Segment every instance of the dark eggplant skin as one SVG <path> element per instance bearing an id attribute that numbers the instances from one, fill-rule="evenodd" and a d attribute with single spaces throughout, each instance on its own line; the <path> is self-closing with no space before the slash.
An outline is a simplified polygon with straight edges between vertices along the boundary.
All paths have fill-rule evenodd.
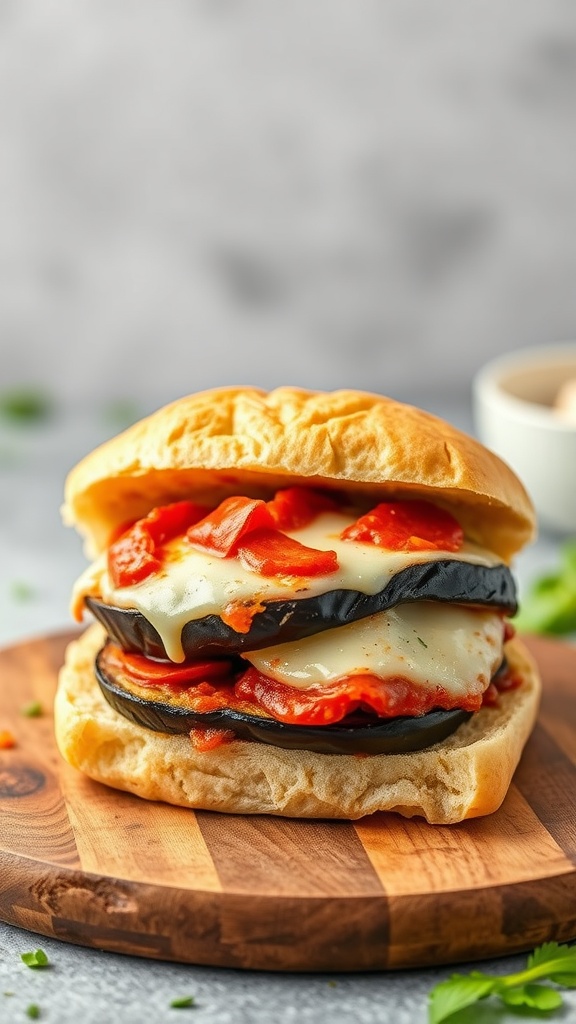
<path id="1" fill-rule="evenodd" d="M 383 589 L 375 595 L 366 595 L 354 590 L 334 590 L 313 597 L 267 603 L 264 610 L 255 614 L 248 632 L 239 634 L 214 614 L 186 623 L 182 632 L 182 643 L 186 658 L 231 655 L 279 643 L 289 642 L 384 611 L 401 603 L 428 600 L 499 608 L 510 616 L 517 611 L 516 587 L 510 570 L 504 565 L 489 567 L 453 560 L 441 560 L 408 566 L 392 577 Z M 134 609 L 125 609 L 110 605 L 88 596 L 86 605 L 116 643 L 127 651 L 141 653 L 150 658 L 164 660 L 167 655 L 159 634 L 143 615 Z"/>
<path id="2" fill-rule="evenodd" d="M 231 708 L 202 713 L 192 711 L 174 699 L 173 703 L 142 698 L 108 676 L 103 665 L 104 647 L 95 661 L 95 674 L 104 697 L 115 710 L 134 723 L 154 731 L 171 734 L 188 734 L 192 728 L 209 727 L 233 731 L 238 739 L 266 744 L 285 749 L 306 750 L 324 754 L 379 754 L 408 753 L 426 748 L 447 738 L 464 722 L 470 718 L 472 713 L 458 709 L 447 711 L 438 709 L 417 717 L 406 716 L 369 722 L 365 724 L 340 724 L 322 727 L 290 725 L 265 716 L 247 715 Z"/>

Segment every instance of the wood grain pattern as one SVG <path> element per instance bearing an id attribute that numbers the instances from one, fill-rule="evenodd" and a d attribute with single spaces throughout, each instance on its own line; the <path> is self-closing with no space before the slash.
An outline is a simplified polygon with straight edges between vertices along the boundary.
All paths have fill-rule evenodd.
<path id="1" fill-rule="evenodd" d="M 547 877 L 572 872 L 572 864 L 513 784 L 504 804 L 498 814 L 451 826 L 435 826 L 432 830 L 422 819 L 404 820 L 395 816 L 385 824 L 381 814 L 353 823 L 362 843 L 388 895 L 440 893 L 466 889 L 478 889 L 495 885 L 511 885 L 534 878 L 534 848 L 536 843 Z M 407 863 L 419 865 L 416 873 L 406 870 Z M 388 841 L 382 845 L 382 831 L 385 827 Z"/>
<path id="2" fill-rule="evenodd" d="M 528 641 L 545 677 L 542 712 L 502 808 L 494 815 L 453 826 L 430 826 L 418 819 L 379 814 L 355 822 L 295 821 L 264 816 L 228 816 L 145 802 L 86 779 L 61 761 L 53 740 L 51 708 L 57 673 L 69 635 L 34 639 L 0 652 L 0 727 L 13 731 L 18 746 L 0 753 L 0 917 L 9 923 L 82 945 L 160 959 L 245 968 L 302 971 L 372 970 L 452 962 L 521 951 L 548 939 L 567 940 L 576 937 L 576 649 L 555 641 L 533 638 Z M 34 698 L 46 709 L 41 718 L 25 718 L 21 707 Z"/>
<path id="3" fill-rule="evenodd" d="M 163 886 L 191 886 L 208 891 L 222 891 L 219 876 L 194 814 L 190 815 L 185 809 L 147 803 L 126 793 L 118 793 L 112 815 L 109 789 L 83 777 L 68 765 L 62 764 L 59 776 L 82 867 L 85 871 L 98 872 L 114 878 L 127 878 Z M 120 820 L 123 828 L 117 828 Z"/>

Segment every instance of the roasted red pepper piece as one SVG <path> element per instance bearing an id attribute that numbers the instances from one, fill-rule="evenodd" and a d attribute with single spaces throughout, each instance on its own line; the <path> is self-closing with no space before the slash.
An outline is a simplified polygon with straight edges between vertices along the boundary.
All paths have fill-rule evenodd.
<path id="1" fill-rule="evenodd" d="M 273 499 L 267 502 L 267 506 L 273 517 L 277 529 L 284 531 L 291 531 L 303 528 L 315 519 L 321 512 L 333 510 L 337 508 L 336 502 L 326 495 L 308 488 L 295 486 L 277 491 Z"/>
<path id="2" fill-rule="evenodd" d="M 247 535 L 240 544 L 237 551 L 237 556 L 245 567 L 259 573 L 265 577 L 283 577 L 290 576 L 305 577 L 327 575 L 337 570 L 338 566 L 337 554 L 333 551 L 311 548 L 275 529 L 260 529 Z"/>
<path id="3" fill-rule="evenodd" d="M 189 501 L 182 501 L 153 509 L 147 516 L 137 521 L 121 536 L 110 545 L 108 552 L 108 571 L 114 587 L 124 587 L 140 582 L 161 568 L 160 550 L 163 544 L 185 532 L 187 528 L 206 515 L 206 508 Z"/>
<path id="4" fill-rule="evenodd" d="M 156 686 L 165 684 L 173 686 L 196 686 L 199 693 L 211 695 L 214 691 L 210 681 L 226 682 L 226 680 L 233 681 L 233 662 L 229 659 L 207 659 L 186 662 L 181 665 L 165 662 L 158 662 L 136 653 L 126 652 L 116 645 L 109 642 L 106 651 L 107 665 L 116 672 L 127 674 L 133 681 L 143 686 Z"/>
<path id="5" fill-rule="evenodd" d="M 155 545 L 159 546 L 176 537 L 185 533 L 187 529 L 204 517 L 209 510 L 205 507 L 191 501 L 184 500 L 153 509 L 145 519 L 141 521 L 152 539 Z"/>
<path id="6" fill-rule="evenodd" d="M 427 501 L 408 500 L 402 501 L 381 503 L 342 531 L 341 538 L 370 544 L 391 550 L 430 550 L 439 549 L 454 552 L 459 550 L 464 540 L 463 530 L 458 522 L 451 514 Z"/>
<path id="7" fill-rule="evenodd" d="M 137 522 L 129 531 L 111 545 L 108 551 L 108 572 L 112 583 L 115 588 L 125 587 L 140 582 L 147 577 L 161 568 L 161 562 L 155 555 L 156 547 L 147 531 Z"/>
<path id="8" fill-rule="evenodd" d="M 187 531 L 187 537 L 189 541 L 220 557 L 234 556 L 243 535 L 263 527 L 275 527 L 275 522 L 264 500 L 247 498 L 240 496 L 234 496 L 223 500 L 220 505 Z"/>

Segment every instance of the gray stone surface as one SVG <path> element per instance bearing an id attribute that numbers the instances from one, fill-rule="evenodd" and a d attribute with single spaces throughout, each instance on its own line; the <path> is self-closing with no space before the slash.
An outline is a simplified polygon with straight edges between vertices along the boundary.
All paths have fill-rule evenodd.
<path id="1" fill-rule="evenodd" d="M 166 1024 L 189 1021 L 193 1024 L 340 1024 L 426 1024 L 429 991 L 456 970 L 465 973 L 474 968 L 500 974 L 521 970 L 527 958 L 518 956 L 453 967 L 364 974 L 310 975 L 234 971 L 150 961 L 71 946 L 0 924 L 0 1020 L 5 1024 L 19 1024 L 27 1019 L 24 1011 L 32 1002 L 41 1008 L 41 1020 L 51 1024 L 122 1024 Z M 494 1002 L 480 1004 L 454 1019 L 454 1024 L 517 1024 L 519 1015 L 505 1012 Z M 20 954 L 40 947 L 47 953 L 51 966 L 42 971 L 29 969 L 20 961 Z M 565 993 L 565 1008 L 556 1018 L 566 1024 L 576 1019 L 576 991 Z M 196 999 L 194 1008 L 177 1010 L 169 1007 L 174 998 L 191 995 Z"/>

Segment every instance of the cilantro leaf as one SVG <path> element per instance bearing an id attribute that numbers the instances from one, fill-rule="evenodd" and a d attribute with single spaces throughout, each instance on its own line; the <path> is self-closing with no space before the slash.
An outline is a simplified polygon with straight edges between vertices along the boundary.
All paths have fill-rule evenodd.
<path id="1" fill-rule="evenodd" d="M 49 963 L 47 954 L 43 950 L 39 949 L 34 952 L 21 953 L 21 959 L 29 968 L 39 968 L 46 967 Z"/>
<path id="2" fill-rule="evenodd" d="M 195 1000 L 193 996 L 186 996 L 173 999 L 170 1003 L 170 1007 L 179 1009 L 191 1007 L 195 1005 Z"/>
<path id="3" fill-rule="evenodd" d="M 558 991 L 548 986 L 534 983 L 528 984 L 507 990 L 498 993 L 503 1002 L 509 1006 L 524 1006 L 545 1011 L 555 1009 L 562 1005 L 562 997 Z"/>
<path id="4" fill-rule="evenodd" d="M 550 941 L 542 944 L 538 947 L 530 954 L 527 964 L 528 970 L 544 964 L 550 967 L 551 964 L 561 963 L 570 969 L 576 971 L 576 946 L 566 945 L 562 945 L 554 941 Z"/>
<path id="5" fill-rule="evenodd" d="M 492 993 L 496 979 L 478 972 L 473 972 L 469 975 L 454 975 L 449 979 L 436 985 L 430 995 L 429 1018 L 430 1024 L 439 1024 L 457 1012 L 485 998 Z"/>
<path id="6" fill-rule="evenodd" d="M 537 984 L 538 980 L 548 980 L 561 987 L 576 987 L 576 946 L 547 942 L 536 948 L 528 959 L 526 968 L 522 971 L 504 976 L 491 976 L 474 970 L 468 975 L 457 975 L 437 985 L 430 993 L 429 1008 L 429 1024 L 440 1024 L 461 1010 L 491 995 L 498 997 L 506 1005 L 540 1011 L 551 1011 L 562 1005 L 562 997 L 558 990 L 547 985 Z"/>
<path id="7" fill-rule="evenodd" d="M 576 987 L 576 946 L 562 945 L 555 942 L 548 942 L 537 948 L 529 957 L 527 967 L 530 970 L 538 968 L 543 965 L 546 967 L 546 975 L 549 979 L 566 988 Z"/>
<path id="8" fill-rule="evenodd" d="M 544 574 L 533 582 L 526 595 L 522 600 L 520 610 L 514 620 L 514 624 L 519 631 L 559 635 L 576 631 L 576 539 L 562 544 L 560 551 L 560 564 L 555 572 Z"/>
<path id="9" fill-rule="evenodd" d="M 571 946 L 562 946 L 553 940 L 542 944 L 535 949 L 528 957 L 527 964 L 527 968 L 531 969 L 547 963 L 554 959 L 565 957 L 569 960 L 574 955 Z"/>

